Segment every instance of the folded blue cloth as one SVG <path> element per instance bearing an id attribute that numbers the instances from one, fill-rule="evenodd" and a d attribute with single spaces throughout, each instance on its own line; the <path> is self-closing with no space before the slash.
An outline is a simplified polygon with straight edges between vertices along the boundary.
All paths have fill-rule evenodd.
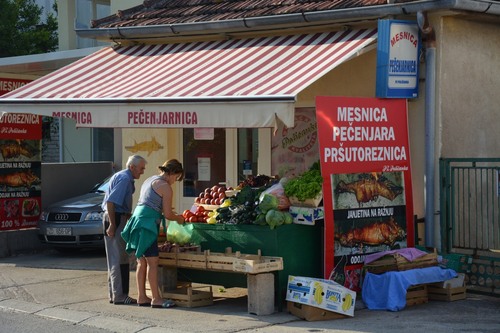
<path id="1" fill-rule="evenodd" d="M 444 269 L 434 265 L 433 267 L 421 268 L 404 271 L 391 271 L 381 274 L 374 274 L 367 272 L 363 280 L 362 293 L 362 299 L 367 308 L 373 310 L 383 310 L 398 311 L 403 309 L 406 305 L 406 293 L 408 288 L 415 285 L 439 282 L 447 280 L 456 277 L 457 273 L 451 269 Z"/>

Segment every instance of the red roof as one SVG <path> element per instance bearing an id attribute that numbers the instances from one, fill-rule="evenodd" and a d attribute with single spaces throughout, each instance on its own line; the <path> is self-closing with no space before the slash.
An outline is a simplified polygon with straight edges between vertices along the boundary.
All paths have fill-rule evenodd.
<path id="1" fill-rule="evenodd" d="M 258 17 L 275 16 L 308 12 L 316 12 L 373 6 L 388 5 L 388 0 L 145 0 L 142 5 L 119 11 L 115 14 L 92 22 L 91 28 L 107 28 L 162 25 L 186 23 L 219 21 Z M 389 3 L 398 3 L 415 2 L 414 0 L 396 0 Z"/>

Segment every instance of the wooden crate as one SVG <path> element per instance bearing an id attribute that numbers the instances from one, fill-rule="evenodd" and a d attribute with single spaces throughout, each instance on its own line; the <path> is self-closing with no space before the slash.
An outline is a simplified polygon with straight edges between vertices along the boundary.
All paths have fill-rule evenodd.
<path id="1" fill-rule="evenodd" d="M 287 301 L 287 309 L 289 313 L 307 321 L 321 321 L 326 320 L 341 319 L 350 318 L 349 316 L 334 312 L 319 308 L 304 304 L 293 302 Z"/>
<path id="2" fill-rule="evenodd" d="M 403 271 L 412 269 L 430 267 L 438 265 L 437 256 L 437 252 L 435 249 L 433 253 L 429 253 L 416 259 L 413 261 L 409 261 L 404 257 L 397 253 L 386 255 L 378 259 L 363 266 L 364 271 L 367 271 L 374 274 L 380 274 L 384 273 L 388 271 Z"/>
<path id="3" fill-rule="evenodd" d="M 411 286 L 411 287 L 407 289 L 406 300 L 406 306 L 411 306 L 419 304 L 427 303 L 429 299 L 428 294 L 428 290 L 427 285 L 423 284 L 421 285 Z"/>
<path id="4" fill-rule="evenodd" d="M 200 286 L 194 287 L 190 285 L 183 285 L 174 290 L 162 292 L 162 298 L 169 299 L 175 302 L 177 306 L 182 307 L 186 307 L 191 308 L 195 307 L 208 306 L 213 304 L 213 295 L 212 286 Z"/>
<path id="5" fill-rule="evenodd" d="M 283 270 L 283 258 L 279 257 L 252 257 L 254 258 L 246 257 L 241 258 L 236 258 L 233 262 L 233 270 L 238 272 L 242 272 L 246 273 L 253 274 L 268 272 L 272 271 Z"/>
<path id="6" fill-rule="evenodd" d="M 458 287 L 453 288 L 448 285 L 444 288 L 434 284 L 428 285 L 428 296 L 430 300 L 446 301 L 450 302 L 453 301 L 466 299 L 466 286 Z"/>
<path id="7" fill-rule="evenodd" d="M 159 264 L 162 266 L 169 266 L 183 268 L 188 268 L 214 271 L 233 272 L 237 272 L 254 274 L 279 270 L 283 270 L 283 259 L 280 257 L 270 257 L 262 256 L 259 250 L 257 255 L 246 254 L 242 254 L 238 251 L 234 253 L 229 250 L 224 253 L 213 253 L 208 250 L 202 253 L 192 252 L 176 253 L 160 252 Z"/>

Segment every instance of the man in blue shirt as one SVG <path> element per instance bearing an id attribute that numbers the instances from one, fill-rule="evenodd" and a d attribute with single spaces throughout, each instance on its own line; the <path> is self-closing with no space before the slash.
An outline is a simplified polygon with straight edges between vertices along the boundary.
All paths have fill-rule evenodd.
<path id="1" fill-rule="evenodd" d="M 105 245 L 108 271 L 108 282 L 110 303 L 119 304 L 136 304 L 138 301 L 128 296 L 129 288 L 129 273 L 130 275 L 129 257 L 125 250 L 126 244 L 120 235 L 131 215 L 133 194 L 135 190 L 134 182 L 144 173 L 147 162 L 144 158 L 138 155 L 134 155 L 129 157 L 126 164 L 126 168 L 114 174 L 109 181 L 109 187 L 105 194 L 102 205 L 104 212 L 103 224 Z"/>

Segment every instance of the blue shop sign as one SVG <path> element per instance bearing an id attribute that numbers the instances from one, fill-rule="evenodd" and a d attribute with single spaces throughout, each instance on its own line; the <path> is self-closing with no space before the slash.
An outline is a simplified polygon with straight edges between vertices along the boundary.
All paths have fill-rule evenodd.
<path id="1" fill-rule="evenodd" d="M 419 59 L 421 44 L 419 29 L 417 23 L 412 21 L 392 20 L 378 20 L 378 27 L 377 66 L 376 91 L 376 97 L 383 98 L 414 98 L 418 97 L 419 68 Z"/>

